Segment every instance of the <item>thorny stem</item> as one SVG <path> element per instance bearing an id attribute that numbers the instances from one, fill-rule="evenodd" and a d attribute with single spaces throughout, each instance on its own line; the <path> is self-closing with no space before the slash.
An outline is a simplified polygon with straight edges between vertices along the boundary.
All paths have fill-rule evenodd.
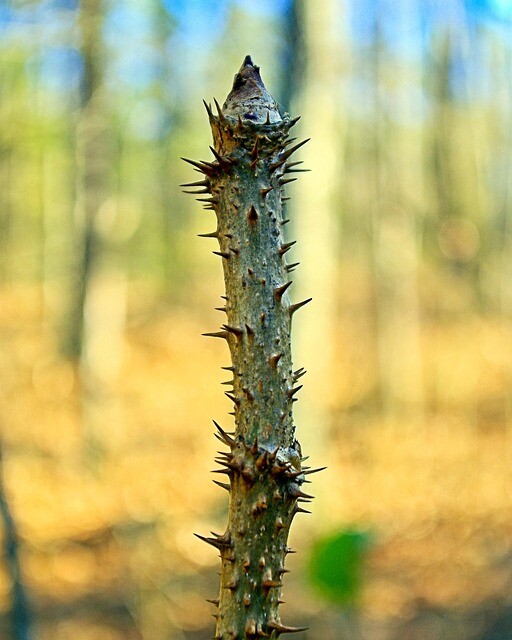
<path id="1" fill-rule="evenodd" d="M 284 241 L 285 207 L 284 186 L 290 182 L 299 162 L 290 162 L 290 156 L 307 141 L 293 145 L 288 132 L 298 119 L 281 116 L 274 100 L 265 89 L 257 67 L 248 55 L 235 77 L 233 87 L 222 108 L 216 102 L 217 116 L 205 102 L 213 134 L 213 162 L 185 160 L 204 176 L 202 180 L 181 186 L 196 188 L 190 193 L 210 195 L 198 198 L 217 214 L 217 229 L 204 236 L 218 239 L 220 248 L 215 253 L 222 258 L 226 291 L 224 312 L 228 318 L 219 331 L 204 335 L 226 339 L 231 355 L 232 390 L 226 394 L 234 403 L 235 433 L 229 435 L 218 424 L 216 436 L 229 448 L 217 460 L 221 467 L 215 472 L 227 475 L 229 483 L 216 482 L 230 492 L 227 532 L 202 539 L 219 550 L 222 563 L 219 598 L 209 601 L 218 606 L 216 640 L 275 638 L 282 633 L 302 630 L 281 624 L 278 609 L 286 555 L 292 551 L 287 546 L 289 528 L 295 515 L 305 511 L 299 504 L 313 498 L 300 490 L 307 474 L 316 471 L 303 466 L 300 446 L 294 435 L 292 409 L 304 370 L 292 371 L 291 324 L 293 313 L 310 300 L 292 304 L 289 297 L 290 273 L 297 265 L 287 263 L 288 252 L 294 243 Z"/>

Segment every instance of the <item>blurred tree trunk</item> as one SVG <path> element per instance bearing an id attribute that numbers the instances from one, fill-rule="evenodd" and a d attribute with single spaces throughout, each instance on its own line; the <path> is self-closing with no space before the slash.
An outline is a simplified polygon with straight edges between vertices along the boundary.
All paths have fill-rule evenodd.
<path id="1" fill-rule="evenodd" d="M 81 106 L 76 129 L 77 178 L 75 214 L 76 258 L 65 348 L 66 352 L 79 366 L 79 377 L 81 385 L 81 412 L 85 461 L 94 466 L 101 461 L 109 441 L 121 434 L 115 427 L 122 424 L 122 404 L 110 388 L 116 379 L 122 362 L 126 306 L 126 274 L 115 258 L 116 235 L 122 213 L 115 188 L 119 183 L 119 157 L 114 147 L 115 137 L 110 128 L 109 113 L 104 86 L 104 66 L 106 60 L 102 36 L 103 14 L 105 8 L 101 0 L 83 0 L 79 16 L 81 46 L 84 68 L 81 86 Z"/>
<path id="2" fill-rule="evenodd" d="M 4 471 L 4 461 L 3 446 L 0 441 L 0 518 L 3 528 L 3 536 L 4 558 L 8 575 L 11 582 L 11 609 L 10 613 L 12 636 L 13 640 L 28 640 L 32 639 L 31 624 L 31 613 L 25 588 L 22 578 L 19 556 L 19 538 L 15 522 L 11 512 L 5 490 Z"/>
<path id="3" fill-rule="evenodd" d="M 280 95 L 282 104 L 286 112 L 291 112 L 293 103 L 301 90 L 302 72 L 305 60 L 303 24 L 301 19 L 300 0 L 291 0 L 284 15 L 284 31 L 286 39 L 282 75 L 281 88 Z"/>
<path id="4" fill-rule="evenodd" d="M 308 267 L 297 282 L 301 296 L 307 291 L 314 292 L 315 314 L 304 314 L 297 326 L 297 358 L 302 362 L 307 362 L 310 376 L 309 392 L 301 412 L 305 421 L 317 426 L 307 442 L 308 449 L 320 454 L 324 435 L 332 421 L 332 410 L 337 402 L 338 390 L 334 382 L 340 376 L 334 369 L 338 329 L 336 324 L 337 306 L 340 292 L 337 264 L 339 256 L 338 245 L 338 233 L 341 215 L 339 204 L 339 187 L 343 174 L 346 115 L 344 107 L 344 95 L 348 61 L 347 44 L 344 34 L 345 16 L 345 4 L 336 0 L 327 0 L 317 3 L 300 0 L 298 4 L 298 17 L 303 35 L 304 54 L 300 68 L 300 85 L 294 110 L 302 115 L 312 141 L 304 152 L 304 166 L 314 171 L 314 183 L 308 175 L 290 189 L 292 218 L 304 262 Z"/>
<path id="5" fill-rule="evenodd" d="M 432 103 L 432 112 L 429 128 L 430 161 L 427 174 L 432 185 L 434 200 L 434 217 L 432 221 L 432 235 L 438 264 L 464 295 L 467 307 L 482 310 L 485 299 L 482 289 L 481 276 L 483 255 L 480 237 L 487 220 L 489 203 L 483 179 L 481 139 L 483 122 L 474 106 L 463 105 L 461 101 L 470 98 L 471 89 L 461 83 L 456 66 L 464 51 L 464 42 L 479 39 L 475 33 L 470 37 L 464 30 L 460 33 L 448 31 L 433 41 L 429 68 L 428 87 Z"/>
<path id="6" fill-rule="evenodd" d="M 12 180 L 12 149 L 8 140 L 2 140 L 0 143 L 0 280 L 5 280 L 8 272 L 8 261 L 7 254 L 9 247 L 9 242 L 12 219 L 11 188 Z"/>
<path id="7" fill-rule="evenodd" d="M 181 237 L 176 228 L 178 222 L 175 207 L 177 177 L 174 160 L 176 154 L 171 146 L 174 141 L 174 136 L 169 137 L 165 131 L 161 131 L 156 144 L 157 148 L 155 174 L 158 178 L 156 186 L 156 191 L 158 199 L 157 207 L 161 214 L 162 236 L 162 243 L 160 247 L 162 254 L 160 262 L 162 266 L 161 282 L 167 293 L 175 292 L 181 279 L 177 271 L 179 267 L 177 257 L 177 243 Z M 172 28 L 171 19 L 161 0 L 153 0 L 152 9 L 154 43 L 159 54 L 159 63 L 158 82 L 154 90 L 155 95 L 161 107 L 164 126 L 173 120 L 173 107 L 171 95 L 172 80 L 171 63 L 168 46 Z"/>
<path id="8" fill-rule="evenodd" d="M 101 247 L 101 242 L 95 225 L 99 210 L 108 193 L 110 166 L 109 134 L 106 119 L 106 108 L 102 88 L 104 55 L 102 43 L 102 7 L 101 0 L 83 0 L 80 7 L 79 24 L 81 40 L 81 52 L 84 66 L 81 87 L 81 107 L 77 122 L 76 140 L 77 180 L 75 212 L 75 263 L 73 271 L 73 282 L 70 292 L 70 304 L 65 335 L 64 351 L 70 358 L 78 360 L 83 355 L 85 340 L 85 312 L 91 278 Z"/>
<path id="9" fill-rule="evenodd" d="M 413 74 L 413 67 L 388 52 L 381 35 L 380 6 L 376 5 L 375 24 L 371 76 L 374 89 L 374 115 L 373 158 L 371 164 L 374 168 L 372 200 L 369 204 L 371 215 L 372 252 L 379 375 L 379 392 L 384 418 L 392 421 L 405 416 L 409 422 L 423 414 L 423 385 L 418 284 L 418 243 L 420 234 L 422 198 L 421 130 L 415 120 L 413 97 L 422 80 Z M 396 32 L 403 36 L 415 28 L 415 20 L 419 21 L 417 5 L 402 2 Z M 393 109 L 393 120 L 389 114 L 389 104 L 393 98 L 398 92 Z"/>

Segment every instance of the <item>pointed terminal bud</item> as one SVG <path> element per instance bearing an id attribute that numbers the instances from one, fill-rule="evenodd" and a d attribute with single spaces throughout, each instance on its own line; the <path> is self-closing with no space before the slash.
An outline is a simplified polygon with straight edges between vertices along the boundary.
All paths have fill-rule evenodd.
<path id="1" fill-rule="evenodd" d="M 235 76 L 233 86 L 224 104 L 224 113 L 228 116 L 239 117 L 241 123 L 245 120 L 260 124 L 270 124 L 282 121 L 277 104 L 265 87 L 261 78 L 259 67 L 253 64 L 250 56 L 246 56 L 239 71 Z"/>

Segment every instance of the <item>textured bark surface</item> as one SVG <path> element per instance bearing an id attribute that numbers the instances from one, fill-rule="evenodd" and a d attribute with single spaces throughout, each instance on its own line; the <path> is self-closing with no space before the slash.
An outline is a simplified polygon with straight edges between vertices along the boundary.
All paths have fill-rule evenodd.
<path id="1" fill-rule="evenodd" d="M 299 504 L 312 498 L 301 490 L 307 474 L 317 470 L 304 468 L 300 446 L 294 435 L 292 407 L 303 370 L 293 371 L 290 340 L 292 315 L 309 300 L 292 305 L 289 297 L 290 273 L 297 265 L 287 263 L 288 251 L 294 243 L 284 241 L 285 207 L 284 187 L 300 162 L 290 162 L 290 157 L 305 141 L 295 145 L 288 132 L 297 120 L 280 115 L 276 103 L 263 86 L 258 69 L 248 55 L 234 81 L 233 88 L 222 108 L 217 104 L 217 116 L 205 102 L 214 138 L 214 162 L 187 161 L 205 176 L 203 180 L 182 186 L 197 188 L 191 193 L 210 194 L 200 199 L 217 214 L 217 230 L 205 236 L 217 239 L 224 272 L 226 322 L 219 331 L 205 335 L 226 339 L 231 353 L 232 389 L 225 394 L 234 402 L 235 432 L 228 434 L 219 425 L 217 436 L 227 447 L 217 460 L 221 467 L 215 472 L 227 475 L 228 483 L 217 482 L 229 491 L 229 512 L 226 532 L 202 539 L 219 549 L 222 563 L 219 598 L 210 601 L 218 607 L 216 638 L 222 640 L 268 637 L 301 630 L 281 624 L 278 608 L 286 555 L 292 551 L 287 546 L 288 532 L 294 516 L 304 510 Z"/>

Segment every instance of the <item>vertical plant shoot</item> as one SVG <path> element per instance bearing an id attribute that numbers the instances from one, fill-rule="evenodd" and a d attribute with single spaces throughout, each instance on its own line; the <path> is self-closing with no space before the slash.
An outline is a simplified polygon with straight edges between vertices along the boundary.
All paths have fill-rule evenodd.
<path id="1" fill-rule="evenodd" d="M 292 317 L 308 300 L 292 304 L 289 297 L 290 275 L 298 263 L 287 263 L 288 253 L 294 242 L 284 242 L 285 208 L 285 186 L 294 180 L 300 162 L 292 161 L 292 156 L 306 141 L 296 143 L 288 134 L 298 119 L 281 116 L 274 100 L 265 89 L 258 69 L 248 55 L 235 77 L 233 87 L 222 108 L 215 100 L 217 114 L 205 103 L 213 134 L 212 161 L 188 161 L 203 175 L 201 180 L 183 185 L 217 215 L 217 228 L 204 236 L 218 240 L 219 248 L 215 253 L 221 258 L 226 289 L 225 306 L 219 308 L 227 317 L 219 331 L 203 334 L 227 340 L 233 363 L 225 369 L 232 374 L 226 394 L 234 404 L 235 431 L 228 433 L 216 424 L 216 437 L 228 448 L 216 459 L 221 467 L 214 472 L 227 476 L 228 482 L 216 482 L 229 492 L 228 524 L 225 533 L 199 537 L 219 550 L 222 564 L 219 598 L 210 601 L 218 608 L 215 639 L 221 640 L 277 638 L 279 634 L 302 630 L 282 624 L 278 609 L 286 556 L 291 551 L 287 545 L 289 529 L 295 514 L 306 511 L 300 504 L 313 498 L 301 490 L 307 474 L 318 470 L 304 467 L 300 446 L 295 437 L 292 411 L 303 369 L 293 371 L 290 342 Z"/>

